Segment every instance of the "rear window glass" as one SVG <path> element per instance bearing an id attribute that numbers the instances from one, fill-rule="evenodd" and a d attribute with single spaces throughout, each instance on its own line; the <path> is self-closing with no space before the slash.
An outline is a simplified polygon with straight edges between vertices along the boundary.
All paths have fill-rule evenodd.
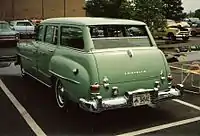
<path id="1" fill-rule="evenodd" d="M 0 29 L 10 29 L 10 27 L 8 23 L 0 23 Z"/>
<path id="2" fill-rule="evenodd" d="M 89 26 L 91 38 L 92 38 L 95 49 L 115 48 L 130 47 L 147 47 L 151 46 L 151 45 L 146 28 L 145 26 L 141 25 L 92 25 L 94 26 Z"/>
<path id="3" fill-rule="evenodd" d="M 17 22 L 17 26 L 32 26 L 30 22 Z"/>

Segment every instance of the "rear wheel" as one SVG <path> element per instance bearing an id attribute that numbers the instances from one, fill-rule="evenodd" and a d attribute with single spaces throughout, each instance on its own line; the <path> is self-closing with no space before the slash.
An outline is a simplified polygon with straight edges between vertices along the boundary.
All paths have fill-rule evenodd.
<path id="1" fill-rule="evenodd" d="M 19 59 L 18 62 L 20 65 L 21 77 L 24 78 L 27 76 L 27 75 L 24 68 L 20 57 L 17 58 Z"/>
<path id="2" fill-rule="evenodd" d="M 169 33 L 168 35 L 168 39 L 172 41 L 175 41 L 176 39 L 176 38 L 173 33 Z"/>
<path id="3" fill-rule="evenodd" d="M 57 104 L 59 107 L 59 108 L 63 109 L 66 105 L 67 100 L 66 102 L 65 97 L 64 95 L 65 91 L 65 90 L 63 85 L 59 79 L 57 79 L 55 85 L 55 92 Z"/>
<path id="4" fill-rule="evenodd" d="M 68 95 L 68 90 L 64 87 L 62 82 L 60 82 L 62 81 L 58 79 L 54 79 L 54 87 L 56 99 L 57 104 L 59 108 L 64 110 L 68 112 L 71 112 L 76 110 L 77 106 L 78 105 L 76 105 L 70 100 L 69 99 L 67 93 Z"/>

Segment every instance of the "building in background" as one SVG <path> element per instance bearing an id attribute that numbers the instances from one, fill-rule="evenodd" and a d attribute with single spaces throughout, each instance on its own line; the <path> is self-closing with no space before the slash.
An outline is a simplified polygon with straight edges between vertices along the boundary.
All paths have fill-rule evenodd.
<path id="1" fill-rule="evenodd" d="M 85 0 L 0 0 L 0 20 L 4 20 L 23 19 L 33 19 L 35 18 L 40 19 L 44 19 L 54 17 L 82 17 L 86 16 L 86 12 L 84 9 L 85 4 Z"/>

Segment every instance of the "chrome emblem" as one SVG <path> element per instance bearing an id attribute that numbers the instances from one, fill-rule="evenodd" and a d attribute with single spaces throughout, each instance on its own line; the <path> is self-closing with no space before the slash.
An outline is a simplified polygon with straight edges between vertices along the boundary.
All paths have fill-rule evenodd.
<path id="1" fill-rule="evenodd" d="M 141 70 L 143 71 L 139 71 L 129 72 L 125 72 L 126 77 L 128 75 L 140 74 L 148 72 L 145 70 Z"/>
<path id="2" fill-rule="evenodd" d="M 127 53 L 129 56 L 129 57 L 133 57 L 133 51 L 132 50 L 128 50 Z"/>

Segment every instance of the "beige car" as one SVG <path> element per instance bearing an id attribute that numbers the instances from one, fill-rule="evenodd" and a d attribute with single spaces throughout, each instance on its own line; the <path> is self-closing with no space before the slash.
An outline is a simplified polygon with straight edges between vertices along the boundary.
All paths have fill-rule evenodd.
<path id="1" fill-rule="evenodd" d="M 182 38 L 185 42 L 186 41 L 189 39 L 190 35 L 190 31 L 189 29 L 184 27 L 181 25 L 176 23 L 175 21 L 171 20 L 167 20 L 167 26 L 165 28 L 156 30 L 153 32 L 154 36 L 160 38 L 168 38 L 170 40 L 174 41 L 178 38 Z"/>

